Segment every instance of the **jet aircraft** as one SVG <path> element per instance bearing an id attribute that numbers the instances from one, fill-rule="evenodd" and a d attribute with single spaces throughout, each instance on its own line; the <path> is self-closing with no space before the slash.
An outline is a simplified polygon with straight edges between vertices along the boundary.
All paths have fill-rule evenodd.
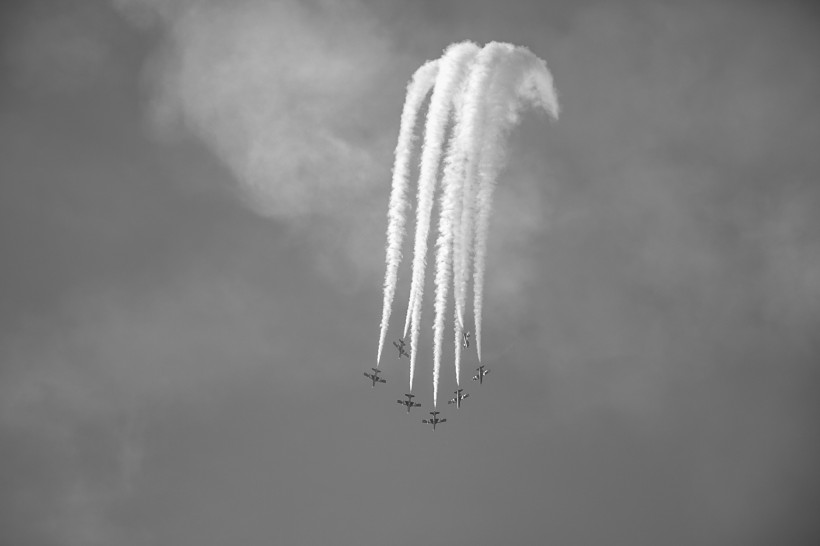
<path id="1" fill-rule="evenodd" d="M 490 371 L 489 369 L 485 369 L 485 365 L 482 365 L 477 368 L 476 367 L 477 373 L 472 378 L 473 382 L 474 381 L 478 380 L 480 384 L 483 384 L 483 380 L 484 376 L 488 374 Z"/>
<path id="2" fill-rule="evenodd" d="M 404 339 L 400 339 L 398 342 L 394 341 L 393 344 L 397 349 L 399 353 L 399 359 L 403 356 L 407 356 L 409 359 L 410 355 L 409 352 L 406 351 L 405 347 L 405 343 Z"/>
<path id="3" fill-rule="evenodd" d="M 449 400 L 448 399 L 448 404 L 455 404 L 457 408 L 461 408 L 461 401 L 466 398 L 469 397 L 469 393 L 462 394 L 463 389 L 459 389 L 456 391 L 454 391 L 455 397 Z"/>
<path id="4" fill-rule="evenodd" d="M 421 403 L 413 402 L 412 399 L 415 395 L 411 394 L 405 394 L 408 400 L 397 400 L 397 403 L 401 404 L 406 406 L 408 415 L 410 413 L 410 409 L 414 407 L 421 407 Z"/>
<path id="5" fill-rule="evenodd" d="M 437 424 L 446 422 L 446 419 L 440 419 L 436 416 L 441 412 L 436 411 L 432 411 L 428 413 L 430 413 L 432 417 L 429 419 L 423 419 L 422 422 L 426 424 L 431 424 L 434 431 Z"/>
<path id="6" fill-rule="evenodd" d="M 471 332 L 467 331 L 462 334 L 463 340 L 463 347 L 465 348 L 469 348 L 470 346 L 470 333 Z"/>
<path id="7" fill-rule="evenodd" d="M 364 372 L 364 376 L 368 377 L 372 382 L 371 388 L 374 387 L 377 382 L 386 383 L 386 380 L 379 377 L 380 370 L 376 368 L 371 368 L 375 373 L 371 374 Z"/>

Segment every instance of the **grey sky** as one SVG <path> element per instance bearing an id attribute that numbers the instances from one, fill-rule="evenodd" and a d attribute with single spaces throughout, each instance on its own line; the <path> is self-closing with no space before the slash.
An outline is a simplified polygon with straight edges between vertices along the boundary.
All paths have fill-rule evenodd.
<path id="1" fill-rule="evenodd" d="M 18 545 L 427 544 L 815 544 L 820 490 L 818 414 L 820 297 L 820 126 L 817 15 L 807 3 L 767 2 L 187 1 L 136 0 L 65 2 L 37 0 L 4 6 L 0 28 L 0 542 Z M 494 371 L 458 411 L 438 403 L 448 421 L 433 433 L 394 402 L 407 390 L 407 362 L 386 351 L 385 384 L 371 390 L 361 372 L 373 365 L 378 337 L 390 168 L 406 82 L 416 68 L 454 41 L 509 41 L 529 48 L 552 69 L 563 111 L 559 122 L 528 115 L 511 137 L 509 167 L 502 173 L 491 229 L 484 325 L 485 361 Z M 432 408 L 432 307 L 427 298 L 415 387 L 424 412 Z M 408 290 L 410 248 L 407 244 L 390 338 L 400 329 Z M 456 388 L 450 359 L 442 365 L 441 397 Z"/>

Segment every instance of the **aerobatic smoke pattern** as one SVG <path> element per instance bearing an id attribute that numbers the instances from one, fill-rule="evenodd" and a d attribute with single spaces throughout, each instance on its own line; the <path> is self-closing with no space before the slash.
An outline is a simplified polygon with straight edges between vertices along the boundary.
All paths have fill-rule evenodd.
<path id="1" fill-rule="evenodd" d="M 396 148 L 388 216 L 386 263 L 383 310 L 380 339 L 377 358 L 377 367 L 382 353 L 396 288 L 398 267 L 401 260 L 401 248 L 405 231 L 405 211 L 407 207 L 406 191 L 409 165 L 414 137 L 414 127 L 419 110 L 426 96 L 432 87 L 439 69 L 439 61 L 430 61 L 417 70 L 408 86 L 402 114 L 398 142 Z"/>
<path id="2" fill-rule="evenodd" d="M 558 118 L 559 108 L 552 78 L 545 62 L 522 47 L 510 53 L 510 59 L 496 74 L 486 107 L 487 122 L 480 153 L 479 180 L 479 190 L 475 196 L 478 212 L 475 229 L 474 298 L 475 341 L 478 360 L 481 361 L 481 343 L 483 304 L 483 289 L 485 274 L 486 252 L 493 193 L 498 174 L 504 166 L 507 137 L 511 129 L 518 123 L 521 109 L 528 104 L 545 110 L 554 118 Z M 469 257 L 466 251 L 461 255 L 465 268 Z M 461 232 L 467 240 L 471 235 L 471 231 L 465 230 Z M 462 281 L 462 295 L 466 290 L 466 276 Z"/>
<path id="3" fill-rule="evenodd" d="M 453 122 L 444 160 L 436 252 L 434 340 L 433 405 L 437 405 L 444 325 L 451 274 L 453 278 L 456 381 L 460 382 L 461 340 L 465 327 L 465 305 L 469 280 L 470 258 L 474 256 L 474 319 L 476 331 L 476 346 L 479 361 L 486 251 L 494 185 L 505 161 L 506 140 L 525 106 L 539 107 L 557 119 L 559 110 L 552 77 L 545 63 L 525 48 L 493 41 L 480 49 L 469 41 L 449 46 L 438 61 L 430 61 L 417 71 L 409 85 L 400 127 L 390 201 L 384 298 L 378 357 L 382 352 L 395 291 L 405 223 L 407 175 L 414 124 L 422 102 L 431 86 L 433 90 L 426 120 L 420 166 L 412 280 L 404 333 L 411 335 L 410 386 L 412 391 L 422 308 L 428 236 L 434 196 L 448 123 L 453 112 Z"/>
<path id="4" fill-rule="evenodd" d="M 410 383 L 412 389 L 419 334 L 421 309 L 424 288 L 428 234 L 434 199 L 436 180 L 441 159 L 441 153 L 454 94 L 462 83 L 466 68 L 479 51 L 478 46 L 470 42 L 465 42 L 450 46 L 441 58 L 440 68 L 432 95 L 425 126 L 424 146 L 422 152 L 418 188 L 418 202 L 411 289 L 411 298 L 408 306 L 411 322 Z"/>
<path id="5" fill-rule="evenodd" d="M 460 222 L 464 190 L 470 191 L 469 179 L 473 176 L 476 162 L 475 151 L 481 138 L 483 129 L 484 97 L 490 77 L 503 55 L 513 47 L 508 44 L 490 43 L 479 52 L 471 69 L 466 87 L 461 116 L 457 121 L 452 133 L 451 143 L 445 161 L 437 247 L 435 283 L 436 287 L 434 330 L 434 406 L 436 402 L 440 373 L 441 351 L 454 245 L 454 236 Z M 460 351 L 460 344 L 456 343 L 456 351 Z M 455 322 L 462 322 L 458 315 Z"/>

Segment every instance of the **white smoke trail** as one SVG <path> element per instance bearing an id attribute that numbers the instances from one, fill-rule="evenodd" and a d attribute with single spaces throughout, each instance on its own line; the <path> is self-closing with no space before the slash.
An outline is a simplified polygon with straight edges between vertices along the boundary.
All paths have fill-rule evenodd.
<path id="1" fill-rule="evenodd" d="M 410 388 L 412 389 L 420 328 L 420 321 L 424 289 L 428 235 L 437 179 L 447 125 L 453 105 L 454 94 L 458 91 L 469 67 L 479 50 L 478 46 L 471 42 L 463 42 L 449 46 L 440 59 L 439 69 L 427 114 L 420 168 L 418 188 L 418 199 L 411 290 L 411 299 L 408 306 L 408 315 L 411 323 L 410 378 Z"/>
<path id="2" fill-rule="evenodd" d="M 458 325 L 459 335 L 456 340 L 455 353 L 455 372 L 457 381 L 460 385 L 461 333 L 464 329 L 466 293 L 469 279 L 467 274 L 473 241 L 473 219 L 475 215 L 476 201 L 475 190 L 477 171 L 483 145 L 483 135 L 487 119 L 487 101 L 490 96 L 491 81 L 499 66 L 506 66 L 514 50 L 514 45 L 494 42 L 485 47 L 489 60 L 484 72 L 478 76 L 477 89 L 466 93 L 464 107 L 472 126 L 466 126 L 464 134 L 466 138 L 463 151 L 466 162 L 457 229 L 454 233 L 453 246 L 453 283 L 456 321 Z"/>
<path id="3" fill-rule="evenodd" d="M 474 197 L 467 185 L 473 186 L 465 177 L 459 209 L 455 212 L 456 217 L 453 234 L 453 258 L 452 262 L 453 270 L 454 302 L 454 337 L 455 343 L 454 368 L 457 385 L 460 386 L 460 375 L 462 348 L 462 335 L 465 329 L 464 294 L 466 288 L 461 285 L 466 283 L 466 261 L 461 257 L 463 252 L 470 253 L 471 238 L 468 238 L 468 244 L 463 244 L 462 239 L 465 228 L 465 213 L 468 207 L 474 207 Z M 465 149 L 463 159 L 470 154 Z M 469 99 L 462 102 L 470 102 Z"/>
<path id="4" fill-rule="evenodd" d="M 455 310 L 454 314 L 456 326 L 455 369 L 456 381 L 460 386 L 460 368 L 462 348 L 462 335 L 465 329 L 465 315 L 466 296 L 469 280 L 467 273 L 469 269 L 469 259 L 472 253 L 473 241 L 473 220 L 476 208 L 475 183 L 474 177 L 465 177 L 461 200 L 460 217 L 457 230 L 454 234 L 453 247 L 453 279 Z"/>
<path id="5" fill-rule="evenodd" d="M 436 407 L 440 371 L 441 351 L 441 346 L 449 285 L 449 270 L 452 246 L 452 225 L 455 214 L 455 208 L 458 203 L 461 189 L 463 166 L 454 150 L 456 146 L 456 136 L 454 133 L 451 137 L 447 157 L 446 155 L 443 182 L 443 191 L 440 201 L 439 236 L 436 244 L 437 248 L 435 285 L 436 289 L 435 298 L 433 390 L 433 403 Z"/>
<path id="6" fill-rule="evenodd" d="M 405 229 L 405 211 L 407 207 L 406 191 L 409 166 L 414 138 L 413 132 L 418 112 L 426 96 L 432 87 L 439 70 L 439 60 L 434 60 L 426 63 L 415 72 L 407 87 L 407 91 L 401 119 L 398 141 L 395 152 L 391 193 L 389 202 L 386 259 L 386 270 L 384 284 L 383 311 L 380 327 L 380 336 L 377 357 L 377 367 L 382 354 L 396 289 L 398 269 L 401 259 L 401 250 Z"/>
<path id="7" fill-rule="evenodd" d="M 449 267 L 454 268 L 457 249 L 456 245 L 461 223 L 465 176 L 465 170 L 467 163 L 466 161 L 462 163 L 461 184 L 453 204 L 451 220 L 451 237 L 450 241 L 451 249 L 451 254 L 449 260 Z M 454 319 L 455 351 L 454 366 L 458 385 L 459 384 L 461 348 L 460 335 L 463 330 L 463 318 L 459 316 L 458 307 L 454 304 Z M 434 378 L 440 377 L 435 372 L 436 367 L 434 363 Z M 442 311 L 446 312 L 446 306 Z"/>
<path id="8" fill-rule="evenodd" d="M 518 123 L 521 109 L 527 104 L 544 110 L 556 120 L 560 112 L 552 77 L 544 61 L 538 58 L 527 49 L 518 47 L 503 68 L 494 75 L 486 106 L 487 123 L 480 154 L 479 189 L 476 195 L 477 216 L 475 230 L 474 297 L 475 340 L 478 359 L 481 360 L 481 342 L 484 280 L 485 276 L 487 240 L 494 188 L 500 170 L 504 167 L 507 137 L 512 127 Z"/>
<path id="9" fill-rule="evenodd" d="M 476 142 L 480 142 L 481 135 L 483 94 L 494 68 L 511 46 L 494 42 L 481 49 L 471 67 L 464 92 L 461 114 L 457 120 L 451 138 L 445 161 L 439 225 L 439 233 L 437 241 L 436 270 L 435 284 L 436 288 L 434 334 L 434 407 L 436 404 L 440 372 L 441 352 L 452 256 L 454 232 L 460 220 L 463 182 L 475 168 L 476 157 L 470 152 L 477 148 Z"/>
<path id="10" fill-rule="evenodd" d="M 474 305 L 476 349 L 480 360 L 483 300 L 487 239 L 495 181 L 504 164 L 507 136 L 519 118 L 520 110 L 526 105 L 538 106 L 557 119 L 558 107 L 551 75 L 544 63 L 525 48 L 494 42 L 479 50 L 474 44 L 467 42 L 450 46 L 439 60 L 427 64 L 416 73 L 408 89 L 397 148 L 390 205 L 384 303 L 378 358 L 382 352 L 395 290 L 405 220 L 407 175 L 415 118 L 427 92 L 432 85 L 433 91 L 426 121 L 419 176 L 418 204 L 410 296 L 403 333 L 410 336 L 410 387 L 412 391 L 419 336 L 425 277 L 427 242 L 441 156 L 451 110 L 455 119 L 444 159 L 438 238 L 436 244 L 433 404 L 437 406 L 444 324 L 450 280 L 453 275 L 456 382 L 460 384 L 460 367 L 470 260 L 474 260 Z"/>
<path id="11" fill-rule="evenodd" d="M 460 365 L 462 349 L 462 345 L 463 325 L 454 309 L 454 340 L 455 354 L 454 358 L 455 372 L 457 387 L 460 386 Z"/>

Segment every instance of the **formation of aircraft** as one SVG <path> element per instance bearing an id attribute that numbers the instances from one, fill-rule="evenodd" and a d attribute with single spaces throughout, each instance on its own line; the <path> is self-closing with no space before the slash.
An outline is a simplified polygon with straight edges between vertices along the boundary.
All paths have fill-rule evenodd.
<path id="1" fill-rule="evenodd" d="M 435 411 L 431 411 L 430 413 L 432 417 L 429 419 L 423 419 L 422 422 L 426 424 L 431 424 L 435 431 L 437 424 L 446 422 L 446 418 L 444 419 L 440 419 L 436 416 L 441 412 Z"/>
<path id="2" fill-rule="evenodd" d="M 368 377 L 372 382 L 371 388 L 375 386 L 377 382 L 386 383 L 386 379 L 383 379 L 379 377 L 380 370 L 376 368 L 371 368 L 373 371 L 372 375 L 364 371 L 364 376 Z"/>
<path id="3" fill-rule="evenodd" d="M 379 376 L 381 370 L 375 368 L 371 368 L 373 373 L 364 372 L 364 374 L 372 383 L 371 388 L 375 387 L 376 383 L 385 383 L 388 381 Z M 431 424 L 434 431 L 438 424 L 446 422 L 447 419 L 438 417 L 440 411 L 430 411 L 431 418 L 426 419 L 422 419 L 423 424 Z M 463 400 L 469 397 L 469 393 L 464 393 L 463 389 L 459 389 L 454 392 L 454 397 L 448 400 L 448 404 L 455 404 L 457 408 L 461 408 L 461 404 Z M 405 406 L 408 414 L 413 407 L 421 407 L 421 404 L 413 401 L 415 395 L 408 393 L 405 394 L 406 400 L 397 400 L 397 403 Z M 476 369 L 476 373 L 471 379 L 478 382 L 483 385 L 483 379 L 491 371 L 482 364 Z M 399 358 L 410 355 L 406 348 L 404 338 L 393 342 L 399 353 Z M 470 344 L 470 332 L 468 331 L 462 333 L 462 341 L 465 348 L 469 348 Z"/>
<path id="4" fill-rule="evenodd" d="M 412 399 L 415 395 L 411 394 L 405 394 L 408 400 L 397 400 L 397 403 L 401 404 L 406 406 L 408 415 L 410 413 L 410 409 L 414 407 L 421 407 L 421 404 L 417 402 L 413 402 Z"/>
<path id="5" fill-rule="evenodd" d="M 459 389 L 454 392 L 454 398 L 448 400 L 448 404 L 455 404 L 457 408 L 461 408 L 461 401 L 466 398 L 469 397 L 469 393 L 462 394 L 463 389 Z"/>
<path id="6" fill-rule="evenodd" d="M 410 357 L 410 355 L 407 351 L 405 347 L 405 343 L 404 339 L 400 339 L 398 342 L 394 341 L 393 344 L 397 349 L 399 353 L 399 359 L 403 356 Z"/>
<path id="7" fill-rule="evenodd" d="M 483 380 L 484 376 L 488 374 L 490 371 L 489 369 L 485 369 L 485 365 L 481 365 L 476 369 L 477 373 L 472 377 L 473 382 L 474 381 L 478 380 L 480 384 L 483 384 Z"/>

